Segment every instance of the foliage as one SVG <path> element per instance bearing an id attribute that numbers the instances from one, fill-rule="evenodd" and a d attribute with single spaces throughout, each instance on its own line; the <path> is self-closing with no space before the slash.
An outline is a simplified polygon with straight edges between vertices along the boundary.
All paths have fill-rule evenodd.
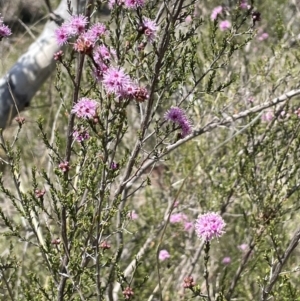
<path id="1" fill-rule="evenodd" d="M 135 9 L 112 2 L 111 18 L 106 21 L 107 34 L 102 36 L 89 48 L 78 32 L 68 39 L 65 52 L 56 54 L 57 72 L 51 83 L 55 91 L 43 91 L 37 101 L 43 101 L 50 94 L 51 107 L 47 110 L 41 108 L 39 119 L 35 110 L 26 113 L 26 122 L 20 117 L 16 120 L 17 128 L 11 137 L 1 135 L 0 145 L 6 155 L 2 161 L 6 168 L 1 176 L 0 189 L 5 206 L 0 208 L 1 234 L 0 276 L 2 297 L 12 300 L 224 300 L 299 300 L 299 270 L 297 245 L 300 235 L 296 220 L 299 209 L 299 167 L 300 131 L 297 98 L 299 94 L 299 44 L 294 33 L 298 25 L 296 11 L 288 1 L 267 1 L 263 3 L 228 1 L 212 20 L 211 13 L 218 3 L 176 0 L 166 1 L 144 1 Z M 226 224 L 224 233 L 219 228 L 217 238 L 209 240 L 201 239 L 195 234 L 194 224 L 198 216 L 211 212 L 216 213 Z M 110 67 L 121 67 L 125 80 L 114 90 L 109 90 L 108 71 Z M 103 61 L 105 69 L 94 56 L 98 45 L 110 48 L 111 58 Z M 90 21 L 84 31 L 97 23 L 97 6 L 87 6 L 86 15 Z M 155 21 L 158 30 L 146 26 L 145 17 Z M 97 100 L 96 113 L 92 104 L 83 101 Z M 123 91 L 133 87 L 133 93 Z M 184 126 L 192 127 L 184 132 Z"/>

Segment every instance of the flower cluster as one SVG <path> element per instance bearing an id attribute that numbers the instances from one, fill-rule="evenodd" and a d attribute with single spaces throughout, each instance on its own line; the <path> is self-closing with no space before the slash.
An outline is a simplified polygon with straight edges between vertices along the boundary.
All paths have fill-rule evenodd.
<path id="1" fill-rule="evenodd" d="M 12 33 L 10 28 L 6 25 L 4 23 L 2 18 L 0 18 L 0 39 L 1 41 L 3 37 L 7 37 L 11 35 Z"/>
<path id="2" fill-rule="evenodd" d="M 101 23 L 97 23 L 93 25 L 87 31 L 88 19 L 82 15 L 72 16 L 72 17 L 54 32 L 57 42 L 61 46 L 69 42 L 70 37 L 75 37 L 75 41 L 73 47 L 75 51 L 86 54 L 92 59 L 94 67 L 93 73 L 96 79 L 101 82 L 107 94 L 116 96 L 118 100 L 125 99 L 133 99 L 139 102 L 145 102 L 149 97 L 147 89 L 138 85 L 121 67 L 115 67 L 112 60 L 116 59 L 116 51 L 112 48 L 106 45 L 101 38 L 106 35 L 107 31 L 105 25 Z M 96 112 L 96 105 L 94 101 L 84 99 L 78 102 L 71 111 L 79 118 L 91 119 Z M 149 19 L 145 18 L 142 24 L 142 28 L 143 34 L 147 37 L 148 41 L 154 41 L 157 29 L 155 22 Z M 128 8 L 141 7 L 144 5 L 144 1 L 140 0 L 110 1 L 110 5 L 123 5 Z M 55 60 L 61 61 L 63 53 L 59 52 L 54 55 Z M 75 131 L 76 140 L 81 139 Z"/>
<path id="3" fill-rule="evenodd" d="M 165 114 L 164 116 L 167 121 L 171 121 L 179 125 L 181 129 L 181 136 L 184 137 L 188 135 L 192 132 L 192 127 L 190 122 L 187 117 L 185 113 L 181 108 L 177 107 L 171 107 Z"/>
<path id="4" fill-rule="evenodd" d="M 82 15 L 76 15 L 71 17 L 69 21 L 63 23 L 61 27 L 57 28 L 55 32 L 55 36 L 57 43 L 61 46 L 67 43 L 71 37 L 78 37 L 74 44 L 74 49 L 79 52 L 84 53 L 88 53 L 92 50 L 96 43 L 97 39 L 103 37 L 106 33 L 106 29 L 105 25 L 101 23 L 97 23 L 93 25 L 90 29 L 86 31 L 86 27 L 88 23 L 88 21 L 86 17 Z"/>
<path id="5" fill-rule="evenodd" d="M 224 229 L 226 224 L 225 223 L 223 219 L 219 214 L 212 212 L 211 213 L 207 213 L 199 216 L 195 224 L 195 230 L 198 237 L 206 241 L 209 241 L 215 237 L 217 238 L 221 236 L 224 232 L 225 233 Z"/>

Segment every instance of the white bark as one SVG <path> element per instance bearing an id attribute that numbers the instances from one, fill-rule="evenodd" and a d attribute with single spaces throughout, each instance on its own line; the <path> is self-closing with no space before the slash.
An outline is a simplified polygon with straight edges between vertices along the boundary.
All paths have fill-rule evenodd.
<path id="1" fill-rule="evenodd" d="M 53 58 L 54 53 L 60 50 L 60 47 L 58 46 L 54 37 L 54 32 L 58 25 L 53 21 L 48 21 L 45 26 L 43 31 L 36 41 L 32 43 L 27 52 L 20 57 L 16 63 L 2 79 L 0 79 L 0 128 L 5 128 L 16 114 L 27 106 L 28 106 L 32 98 L 55 68 L 55 62 Z M 70 17 L 67 7 L 67 0 L 62 0 L 59 6 L 54 12 L 57 15 L 66 20 Z M 73 13 L 77 12 L 77 3 L 82 8 L 85 1 L 83 0 L 71 0 L 71 6 L 73 9 Z"/>

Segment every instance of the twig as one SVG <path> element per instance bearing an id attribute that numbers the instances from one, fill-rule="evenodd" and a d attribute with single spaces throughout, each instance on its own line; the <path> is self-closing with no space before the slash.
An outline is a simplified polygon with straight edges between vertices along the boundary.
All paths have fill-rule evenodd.
<path id="1" fill-rule="evenodd" d="M 261 301 L 265 301 L 268 297 L 271 292 L 273 287 L 277 280 L 283 267 L 292 253 L 294 249 L 295 249 L 299 242 L 300 236 L 300 228 L 299 228 L 294 235 L 289 244 L 289 245 L 280 260 L 275 263 L 272 267 L 272 273 L 268 284 L 264 287 L 262 292 Z"/>
<path id="2" fill-rule="evenodd" d="M 133 178 L 129 179 L 131 181 L 126 183 L 126 187 L 131 187 L 139 178 L 150 166 L 164 157 L 168 154 L 176 149 L 188 141 L 196 137 L 200 136 L 217 128 L 221 126 L 227 126 L 240 119 L 245 118 L 252 114 L 259 113 L 264 110 L 270 107 L 274 106 L 290 99 L 300 94 L 300 89 L 292 90 L 278 97 L 246 110 L 225 118 L 221 119 L 216 117 L 204 126 L 194 130 L 191 134 L 175 143 L 170 145 L 166 147 L 166 151 L 157 156 L 156 160 L 150 160 L 142 167 L 140 169 Z M 244 130 L 240 130 L 238 134 L 242 132 Z M 226 140 L 227 143 L 231 140 Z M 235 134 L 231 139 L 236 136 Z"/>

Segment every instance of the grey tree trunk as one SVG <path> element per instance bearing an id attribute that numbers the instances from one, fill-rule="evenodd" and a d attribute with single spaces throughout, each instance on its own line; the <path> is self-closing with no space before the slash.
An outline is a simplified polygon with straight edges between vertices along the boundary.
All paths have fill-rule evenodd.
<path id="1" fill-rule="evenodd" d="M 36 41 L 32 43 L 27 52 L 22 55 L 15 64 L 4 77 L 0 79 L 0 128 L 4 129 L 11 121 L 16 114 L 27 106 L 28 106 L 32 98 L 55 68 L 55 62 L 53 58 L 54 53 L 60 50 L 60 47 L 58 46 L 54 37 L 54 32 L 58 25 L 53 21 L 48 21 L 45 26 L 43 31 Z M 60 4 L 54 13 L 66 21 L 70 16 L 68 12 L 67 0 L 62 0 Z M 71 0 L 71 5 L 74 13 L 80 10 L 84 7 L 85 0 Z"/>

